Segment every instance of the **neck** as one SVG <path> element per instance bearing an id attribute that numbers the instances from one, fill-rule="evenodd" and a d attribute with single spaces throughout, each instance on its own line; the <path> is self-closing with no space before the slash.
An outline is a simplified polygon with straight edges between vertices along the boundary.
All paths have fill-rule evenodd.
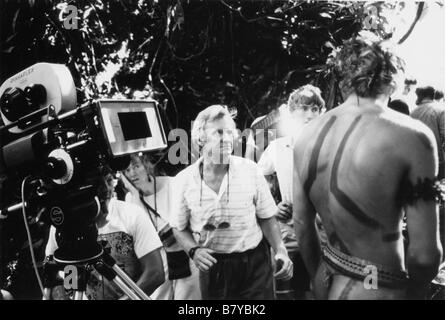
<path id="1" fill-rule="evenodd" d="M 384 110 L 387 106 L 389 100 L 389 96 L 384 94 L 378 95 L 377 97 L 371 98 L 367 97 L 367 98 L 358 96 L 354 93 L 350 94 L 352 95 L 349 95 L 345 102 L 345 104 L 354 104 L 354 105 L 370 107 L 372 108 Z"/>
<path id="2" fill-rule="evenodd" d="M 154 180 L 152 177 L 150 181 L 148 181 L 141 186 L 141 190 L 140 190 L 144 196 L 149 196 L 153 194 L 154 194 Z"/>
<path id="3" fill-rule="evenodd" d="M 229 166 L 228 164 L 220 163 L 215 163 L 209 158 L 204 158 L 203 163 L 204 168 L 206 171 L 210 171 L 216 173 L 223 173 L 227 172 Z"/>

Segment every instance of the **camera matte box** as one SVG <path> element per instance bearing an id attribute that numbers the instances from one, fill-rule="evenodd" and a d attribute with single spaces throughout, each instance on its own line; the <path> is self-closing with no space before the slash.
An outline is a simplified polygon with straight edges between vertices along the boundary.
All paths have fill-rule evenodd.
<path id="1" fill-rule="evenodd" d="M 97 100 L 101 124 L 104 135 L 108 142 L 110 153 L 113 157 L 116 157 L 139 152 L 143 152 L 161 150 L 167 147 L 167 140 L 163 128 L 156 101 L 152 100 Z"/>

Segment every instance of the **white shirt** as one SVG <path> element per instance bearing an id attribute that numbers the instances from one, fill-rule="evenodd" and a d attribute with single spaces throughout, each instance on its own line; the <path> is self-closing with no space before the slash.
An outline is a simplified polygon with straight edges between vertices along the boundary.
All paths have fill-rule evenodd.
<path id="1" fill-rule="evenodd" d="M 170 195 L 172 192 L 172 182 L 173 178 L 168 176 L 156 176 L 156 183 L 159 188 L 156 188 L 156 203 L 155 200 L 155 195 L 144 196 L 144 201 L 159 213 L 160 217 L 156 217 L 153 213 L 149 212 L 139 198 L 139 192 L 134 188 L 130 188 L 130 192 L 126 194 L 125 201 L 132 203 L 143 209 L 147 217 L 148 217 L 154 222 L 157 232 L 165 227 L 168 223 L 171 211 L 171 202 Z M 164 248 L 161 252 L 166 280 L 168 280 L 168 263 L 165 251 L 174 252 L 183 250 L 177 241 L 176 243 L 167 248 Z"/>
<path id="2" fill-rule="evenodd" d="M 180 230 L 184 230 L 189 225 L 195 239 L 200 245 L 214 250 L 220 253 L 243 252 L 256 247 L 263 238 L 263 234 L 256 218 L 266 219 L 273 217 L 277 209 L 265 179 L 258 166 L 252 161 L 231 155 L 229 163 L 229 169 L 223 179 L 218 194 L 209 187 L 201 178 L 199 168 L 202 158 L 179 173 L 174 179 L 173 207 L 170 224 Z M 204 230 L 204 225 L 209 224 L 215 226 L 220 226 L 222 222 L 229 223 L 229 228 L 218 228 L 214 230 Z"/>
<path id="3" fill-rule="evenodd" d="M 292 189 L 293 187 L 293 140 L 291 136 L 287 136 L 285 137 L 279 138 L 271 142 L 265 150 L 260 159 L 258 165 L 261 169 L 264 175 L 270 175 L 276 172 L 280 190 L 282 201 L 286 201 L 292 203 L 293 195 Z"/>
<path id="4" fill-rule="evenodd" d="M 270 175 L 276 172 L 282 200 L 293 204 L 293 176 L 294 164 L 293 143 L 296 139 L 291 136 L 287 136 L 285 137 L 279 138 L 271 142 L 262 155 L 258 163 L 264 175 Z M 292 219 L 285 221 L 278 221 L 280 227 L 281 235 L 287 249 L 290 250 L 296 250 L 299 246 Z"/>
<path id="5" fill-rule="evenodd" d="M 157 176 L 156 179 L 156 195 L 154 194 L 148 196 L 144 196 L 144 201 L 159 213 L 160 217 L 155 217 L 155 215 L 147 210 L 144 205 L 141 201 L 139 197 L 139 192 L 135 189 L 126 194 L 125 201 L 132 203 L 140 207 L 150 215 L 153 222 L 157 231 L 161 230 L 168 223 L 171 212 L 171 201 L 170 194 L 173 192 L 172 187 L 173 187 L 171 182 L 174 178 L 167 176 Z M 182 250 L 178 245 L 177 250 L 168 250 L 171 251 L 175 251 Z"/>

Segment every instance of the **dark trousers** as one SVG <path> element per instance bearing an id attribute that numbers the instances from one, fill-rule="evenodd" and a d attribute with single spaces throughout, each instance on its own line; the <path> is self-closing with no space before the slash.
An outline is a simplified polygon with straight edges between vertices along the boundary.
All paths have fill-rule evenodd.
<path id="1" fill-rule="evenodd" d="M 273 283 L 273 273 L 269 246 L 264 238 L 256 248 L 241 253 L 221 254 L 213 254 L 217 262 L 208 272 L 200 272 L 200 282 L 202 297 L 205 300 L 242 300 L 246 299 L 265 300 L 274 300 Z"/>

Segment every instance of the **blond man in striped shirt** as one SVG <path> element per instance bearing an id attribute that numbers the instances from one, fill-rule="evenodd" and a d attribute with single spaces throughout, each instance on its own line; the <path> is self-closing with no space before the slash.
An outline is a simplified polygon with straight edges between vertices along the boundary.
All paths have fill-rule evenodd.
<path id="1" fill-rule="evenodd" d="M 273 277 L 284 279 L 292 277 L 293 267 L 281 238 L 280 232 L 274 217 L 277 209 L 262 173 L 254 162 L 232 155 L 236 126 L 227 109 L 219 105 L 213 105 L 204 110 L 197 116 L 192 129 L 192 140 L 200 146 L 202 156 L 198 161 L 179 173 L 175 179 L 175 192 L 171 222 L 177 239 L 188 253 L 200 271 L 200 283 L 203 299 L 273 299 Z M 277 273 L 273 274 L 269 245 L 273 248 L 278 267 Z"/>

